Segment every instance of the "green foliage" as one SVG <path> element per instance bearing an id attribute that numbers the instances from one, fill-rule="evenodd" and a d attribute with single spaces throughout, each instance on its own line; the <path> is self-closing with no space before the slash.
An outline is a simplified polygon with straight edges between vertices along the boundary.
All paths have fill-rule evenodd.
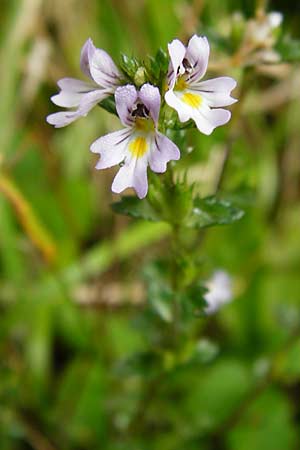
<path id="1" fill-rule="evenodd" d="M 123 450 L 294 450 L 299 448 L 300 323 L 299 154 L 299 108 L 297 77 L 299 54 L 299 24 L 295 3 L 285 2 L 284 25 L 277 43 L 272 47 L 288 65 L 270 65 L 244 60 L 248 52 L 241 52 L 246 26 L 258 3 L 214 0 L 201 2 L 147 0 L 143 2 L 102 0 L 90 3 L 87 9 L 85 2 L 62 2 L 39 8 L 37 2 L 4 2 L 1 9 L 0 61 L 1 65 L 0 144 L 0 450 L 88 450 L 92 449 Z M 78 58 L 82 44 L 90 34 L 96 46 L 106 49 L 117 60 L 120 52 L 124 83 L 154 82 L 163 90 L 168 64 L 167 43 L 177 37 L 186 39 L 195 31 L 209 36 L 211 47 L 210 76 L 234 76 L 239 82 L 234 95 L 240 101 L 232 107 L 232 121 L 209 136 L 197 132 L 193 120 L 181 124 L 176 114 L 164 106 L 159 128 L 180 146 L 182 157 L 162 175 L 149 174 L 149 195 L 143 201 L 131 196 L 111 197 L 110 188 L 114 169 L 98 174 L 88 148 L 96 138 L 120 126 L 112 95 L 85 118 L 63 129 L 54 131 L 43 118 L 55 109 L 48 99 L 57 90 L 56 79 L 65 76 L 80 77 Z M 218 267 L 232 275 L 233 300 L 214 315 L 204 316 L 207 281 Z M 57 256 L 48 258 L 49 241 Z M 242 11 L 242 18 L 233 19 L 234 11 Z"/>
<path id="2" fill-rule="evenodd" d="M 281 58 L 283 61 L 292 62 L 299 62 L 300 60 L 300 40 L 294 39 L 290 36 L 287 35 L 282 37 L 282 38 L 278 43 L 276 47 L 277 52 L 280 54 Z"/>
<path id="3" fill-rule="evenodd" d="M 266 392 L 258 399 L 251 406 L 246 412 L 241 422 L 237 424 L 236 428 L 229 436 L 229 448 L 233 450 L 237 449 L 242 450 L 250 450 L 254 448 L 269 450 L 294 449 L 296 442 L 296 434 L 295 430 L 290 423 L 291 411 L 287 400 L 284 395 L 274 389 L 271 389 Z M 254 429 L 253 426 L 254 421 L 256 425 Z"/>
<path id="4" fill-rule="evenodd" d="M 141 218 L 146 220 L 155 221 L 159 221 L 160 219 L 158 214 L 151 205 L 147 199 L 140 200 L 135 196 L 122 196 L 121 200 L 112 204 L 112 208 L 114 212 L 136 218 Z"/>
<path id="5" fill-rule="evenodd" d="M 199 198 L 194 199 L 193 211 L 191 216 L 188 220 L 188 226 L 198 228 L 203 228 L 212 226 L 217 225 L 228 225 L 233 223 L 239 220 L 243 217 L 244 213 L 242 210 L 232 205 L 231 201 L 220 199 L 214 196 L 210 196 L 202 199 L 198 197 Z"/>
<path id="6" fill-rule="evenodd" d="M 133 80 L 136 72 L 140 66 L 141 65 L 139 61 L 134 57 L 130 57 L 124 54 L 121 54 L 121 59 L 120 66 L 122 70 L 129 78 L 129 79 Z"/>
<path id="7" fill-rule="evenodd" d="M 219 225 L 229 225 L 239 220 L 243 217 L 244 213 L 240 208 L 236 207 L 228 200 L 220 199 L 215 196 L 211 196 L 204 198 L 197 197 L 192 200 L 192 189 L 182 184 L 174 184 L 168 192 L 159 190 L 152 189 L 149 194 L 149 199 L 140 200 L 136 197 L 123 196 L 121 200 L 113 204 L 112 207 L 115 212 L 136 218 L 140 218 L 152 221 L 156 221 L 163 220 L 175 225 L 179 223 L 183 226 L 199 229 Z"/>

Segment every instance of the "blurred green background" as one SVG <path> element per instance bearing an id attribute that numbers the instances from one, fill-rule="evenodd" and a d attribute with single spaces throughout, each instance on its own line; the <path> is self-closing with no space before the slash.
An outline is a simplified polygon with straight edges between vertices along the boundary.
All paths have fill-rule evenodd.
<path id="1" fill-rule="evenodd" d="M 2 0 L 0 22 L 0 333 L 0 450 L 144 450 L 296 450 L 300 448 L 300 155 L 300 94 L 299 64 L 289 61 L 272 68 L 261 66 L 249 69 L 223 61 L 235 52 L 228 35 L 233 12 L 240 11 L 249 19 L 264 2 L 243 1 L 167 0 Z M 197 319 L 194 329 L 197 357 L 172 363 L 167 353 L 162 355 L 164 370 L 158 373 L 158 362 L 147 353 L 157 340 L 157 330 L 142 322 L 147 294 L 141 271 L 154 258 L 167 251 L 169 230 L 166 224 L 130 220 L 113 214 L 109 205 L 118 197 L 111 194 L 110 187 L 115 170 L 94 171 L 95 157 L 89 151 L 90 144 L 99 136 L 119 127 L 118 119 L 99 108 L 67 128 L 55 130 L 45 122 L 46 115 L 57 110 L 48 98 L 57 91 L 56 81 L 63 76 L 81 77 L 79 66 L 80 48 L 89 36 L 119 62 L 121 52 L 141 57 L 162 47 L 175 37 L 186 39 L 195 32 L 210 35 L 212 46 L 211 69 L 213 74 L 232 75 L 241 82 L 242 101 L 232 109 L 237 118 L 231 127 L 223 127 L 208 137 L 194 131 L 187 132 L 188 145 L 195 150 L 185 155 L 178 165 L 178 172 L 189 167 L 189 179 L 197 182 L 199 192 L 204 195 L 211 194 L 228 140 L 234 138 L 222 186 L 228 193 L 244 190 L 243 203 L 245 217 L 234 225 L 208 230 L 195 252 L 205 256 L 207 271 L 222 267 L 232 276 L 234 283 L 234 301 L 217 314 L 206 319 Z M 278 10 L 284 13 L 283 32 L 299 39 L 299 4 L 287 1 L 269 2 L 268 10 Z"/>

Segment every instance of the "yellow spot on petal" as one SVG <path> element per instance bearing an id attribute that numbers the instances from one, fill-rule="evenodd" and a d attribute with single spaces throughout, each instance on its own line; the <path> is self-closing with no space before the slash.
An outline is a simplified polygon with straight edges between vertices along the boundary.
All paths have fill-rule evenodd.
<path id="1" fill-rule="evenodd" d="M 154 123 L 152 119 L 138 117 L 137 119 L 136 117 L 135 125 L 136 129 L 140 131 L 151 132 L 149 131 L 154 131 Z"/>
<path id="2" fill-rule="evenodd" d="M 175 85 L 174 90 L 179 91 L 181 91 L 187 88 L 187 84 L 186 81 L 183 76 L 182 76 L 178 78 Z"/>
<path id="3" fill-rule="evenodd" d="M 200 95 L 191 93 L 188 92 L 188 93 L 183 94 L 183 96 L 181 98 L 182 101 L 193 108 L 197 108 L 201 105 L 202 101 L 202 97 Z"/>
<path id="4" fill-rule="evenodd" d="M 138 158 L 142 157 L 146 152 L 148 148 L 148 145 L 146 139 L 143 137 L 138 137 L 136 138 L 130 142 L 129 147 L 129 149 L 133 156 L 137 157 Z"/>

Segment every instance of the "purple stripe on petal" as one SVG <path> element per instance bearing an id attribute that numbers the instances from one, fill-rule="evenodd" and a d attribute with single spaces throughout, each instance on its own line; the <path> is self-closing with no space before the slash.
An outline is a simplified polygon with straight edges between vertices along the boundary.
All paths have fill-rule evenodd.
<path id="1" fill-rule="evenodd" d="M 162 173 L 166 171 L 167 167 L 167 163 L 172 160 L 178 160 L 180 157 L 180 152 L 177 146 L 168 138 L 161 133 L 157 132 L 155 136 L 155 143 L 154 147 L 151 152 L 149 159 L 149 163 L 151 170 L 158 173 Z"/>
<path id="2" fill-rule="evenodd" d="M 99 85 L 108 88 L 114 87 L 119 84 L 119 80 L 121 75 L 118 69 L 111 58 L 108 53 L 101 49 L 92 49 L 89 53 L 89 62 L 91 75 L 95 82 Z"/>
<path id="3" fill-rule="evenodd" d="M 94 91 L 86 93 L 81 95 L 80 103 L 77 110 L 73 110 L 55 113 L 50 115 L 46 119 L 48 123 L 53 125 L 57 128 L 63 127 L 73 122 L 79 118 L 86 115 L 93 107 L 107 96 L 106 90 L 98 90 L 100 89 Z"/>
<path id="4" fill-rule="evenodd" d="M 50 124 L 54 126 L 56 127 L 54 128 L 60 128 L 66 126 L 75 121 L 78 117 L 77 113 L 75 112 L 63 111 L 65 112 L 58 112 L 47 116 L 46 121 Z"/>
<path id="5" fill-rule="evenodd" d="M 132 130 L 124 129 L 106 135 L 101 137 L 92 144 L 90 149 L 94 153 L 98 153 L 102 156 L 96 166 L 96 169 L 104 169 L 110 167 L 120 163 L 124 160 L 128 143 L 129 138 Z"/>
<path id="6" fill-rule="evenodd" d="M 212 79 L 195 83 L 200 90 L 211 92 L 222 92 L 226 93 L 227 92 L 229 93 L 236 87 L 237 83 L 233 78 L 229 77 L 220 77 Z"/>
<path id="7" fill-rule="evenodd" d="M 137 100 L 138 96 L 136 89 L 133 85 L 128 85 L 120 87 L 116 89 L 115 94 L 116 108 L 121 121 L 125 126 L 132 126 L 134 122 L 131 115 L 133 107 Z"/>
<path id="8" fill-rule="evenodd" d="M 190 77 L 190 81 L 198 81 L 203 77 L 207 70 L 209 56 L 210 50 L 208 41 L 206 37 L 201 37 L 194 35 L 190 40 L 187 49 L 186 57 L 194 68 L 194 71 Z"/>
<path id="9" fill-rule="evenodd" d="M 80 66 L 82 71 L 87 77 L 92 78 L 90 71 L 89 62 L 89 53 L 92 51 L 90 50 L 95 48 L 91 39 L 90 37 L 85 43 L 82 48 L 81 52 L 80 61 Z"/>

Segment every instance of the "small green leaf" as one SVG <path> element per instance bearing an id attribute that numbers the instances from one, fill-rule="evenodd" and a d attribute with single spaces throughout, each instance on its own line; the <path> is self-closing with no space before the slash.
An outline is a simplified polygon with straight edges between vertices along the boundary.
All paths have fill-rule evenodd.
<path id="1" fill-rule="evenodd" d="M 242 218 L 244 214 L 244 211 L 234 206 L 228 200 L 220 199 L 214 196 L 210 196 L 202 199 L 198 197 L 194 199 L 194 204 L 192 212 L 187 225 L 190 227 L 199 228 L 203 228 L 212 226 L 217 225 L 225 225 L 230 224 Z"/>
<path id="2" fill-rule="evenodd" d="M 147 199 L 141 200 L 134 196 L 123 196 L 121 200 L 111 205 L 114 212 L 136 218 L 141 218 L 146 220 L 155 221 L 159 221 L 160 217 L 154 209 L 149 203 Z"/>
<path id="3" fill-rule="evenodd" d="M 130 57 L 124 54 L 121 54 L 121 61 L 120 65 L 121 69 L 126 76 L 133 80 L 136 73 L 138 69 L 138 68 L 143 65 L 134 57 Z"/>

